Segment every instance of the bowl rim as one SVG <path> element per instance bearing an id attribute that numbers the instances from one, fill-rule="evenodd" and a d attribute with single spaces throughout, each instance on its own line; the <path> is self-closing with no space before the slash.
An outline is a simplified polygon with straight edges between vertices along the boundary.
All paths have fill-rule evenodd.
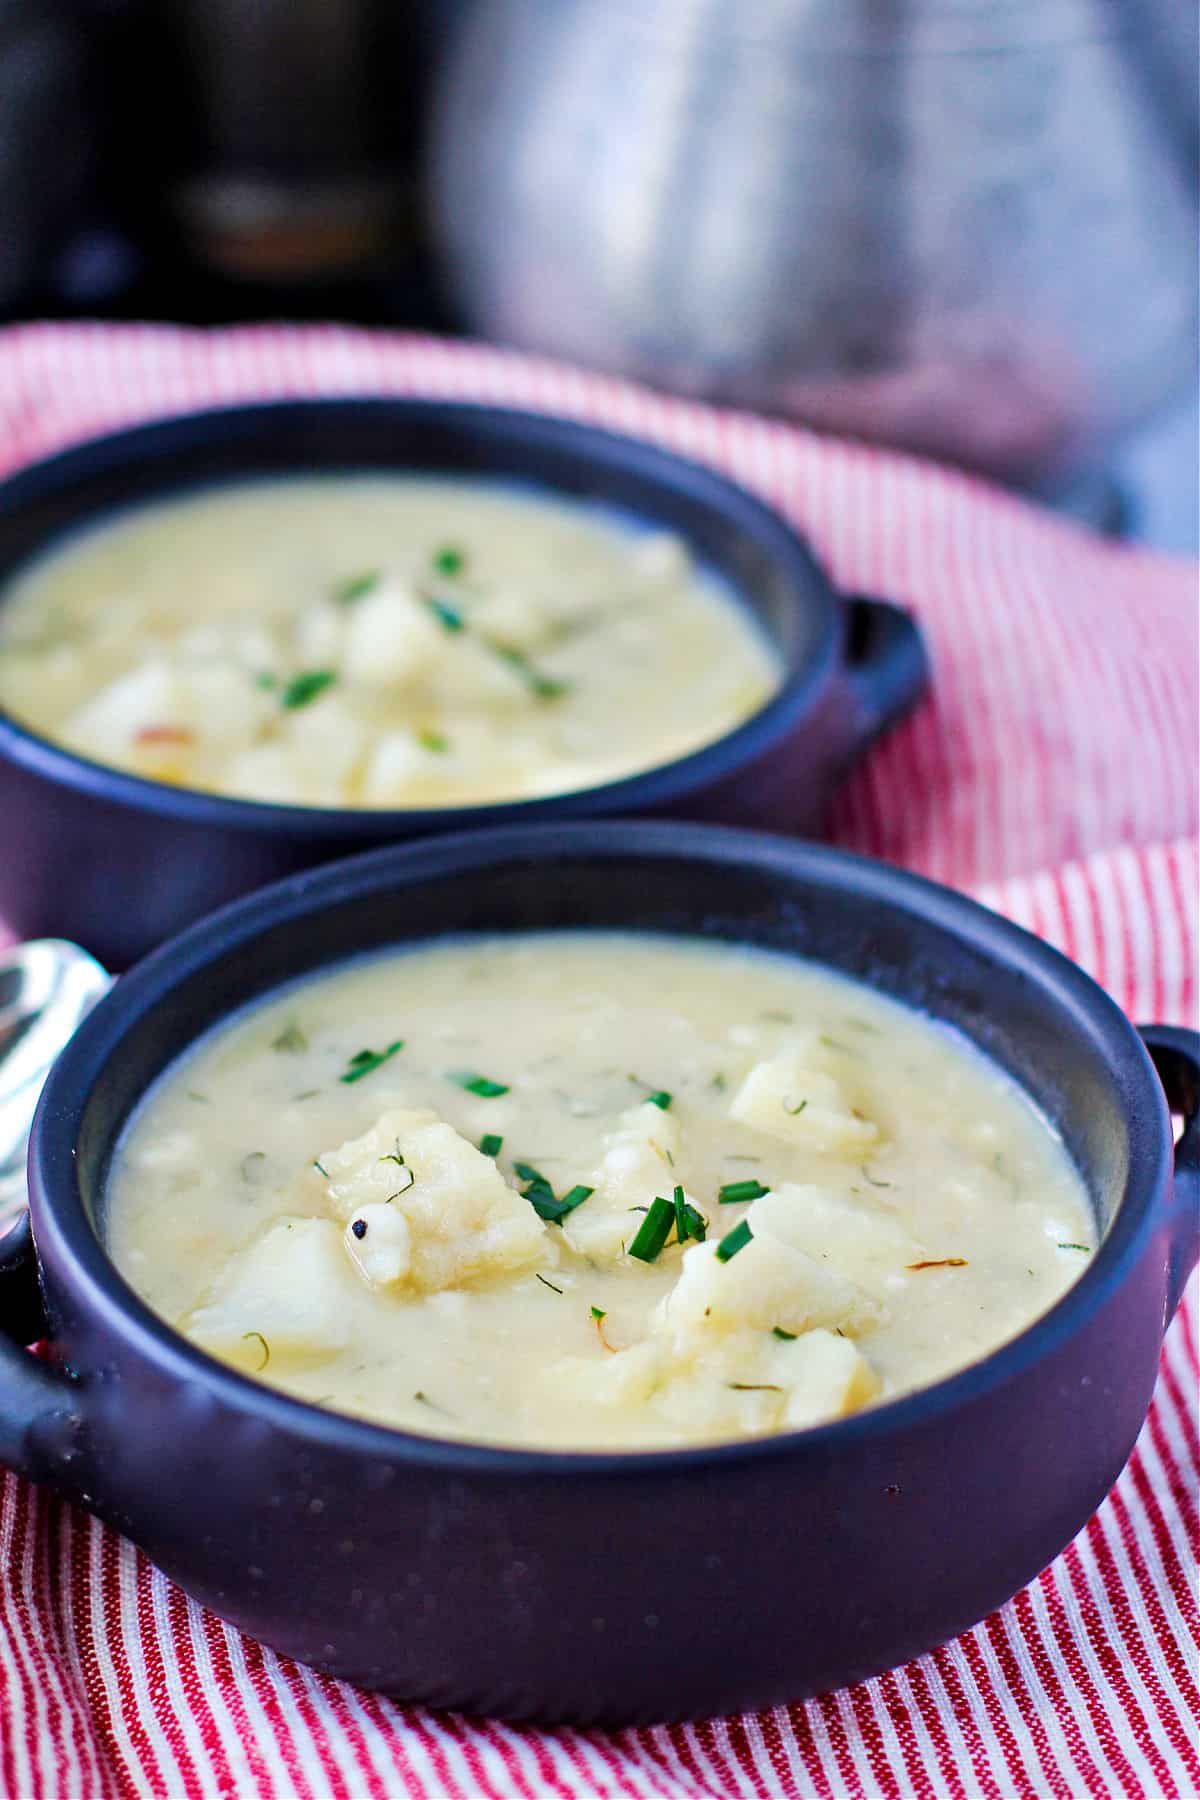
<path id="1" fill-rule="evenodd" d="M 550 794 L 438 807 L 385 808 L 284 805 L 160 782 L 76 753 L 0 707 L 0 755 L 35 775 L 89 796 L 183 823 L 250 833 L 338 838 L 431 832 L 630 811 L 667 803 L 735 773 L 790 735 L 811 708 L 837 667 L 845 636 L 839 599 L 807 542 L 782 514 L 724 472 L 661 444 L 571 416 L 460 400 L 362 393 L 327 396 L 290 396 L 198 409 L 143 421 L 68 446 L 0 478 L 0 517 L 121 466 L 152 469 L 181 434 L 199 444 L 223 427 L 299 429 L 308 421 L 354 414 L 401 415 L 417 424 L 454 426 L 522 448 L 556 448 L 587 457 L 599 468 L 622 468 L 653 488 L 692 491 L 713 515 L 729 519 L 766 550 L 815 624 L 803 657 L 745 719 L 696 749 L 613 780 Z M 180 484 L 178 492 L 233 485 L 262 475 L 248 453 L 246 473 Z M 20 560 L 17 570 L 37 559 L 92 515 L 86 513 Z M 115 517 L 132 505 L 154 503 L 153 483 L 141 498 L 100 509 L 95 518 Z M 417 464 L 398 463 L 396 472 L 421 472 Z M 329 472 L 356 466 L 351 462 L 328 466 Z M 0 605 L 9 578 L 0 578 Z"/>
<path id="2" fill-rule="evenodd" d="M 1166 1099 L 1148 1053 L 1133 1025 L 1100 986 L 1060 952 L 972 899 L 920 876 L 848 851 L 731 827 L 625 820 L 467 832 L 377 849 L 285 879 L 241 898 L 175 936 L 120 978 L 86 1018 L 50 1073 L 34 1120 L 29 1153 L 30 1210 L 39 1263 L 45 1250 L 59 1278 L 135 1352 L 182 1382 L 201 1381 L 233 1410 L 251 1414 L 312 1446 L 485 1477 L 589 1475 L 618 1478 L 631 1472 L 681 1473 L 803 1453 L 822 1457 L 944 1418 L 1016 1378 L 1095 1317 L 1143 1254 L 1170 1184 L 1174 1145 Z M 209 1355 L 152 1312 L 115 1268 L 88 1217 L 77 1179 L 76 1143 L 91 1087 L 134 1021 L 168 1000 L 173 989 L 244 942 L 341 902 L 445 873 L 596 852 L 627 862 L 687 858 L 781 873 L 907 910 L 1007 966 L 1011 974 L 1044 990 L 1094 1043 L 1128 1091 L 1125 1119 L 1130 1151 L 1126 1181 L 1110 1225 L 1081 1275 L 1047 1311 L 989 1354 L 925 1387 L 822 1425 L 711 1444 L 628 1450 L 549 1449 L 432 1437 L 326 1409 L 265 1385 Z"/>

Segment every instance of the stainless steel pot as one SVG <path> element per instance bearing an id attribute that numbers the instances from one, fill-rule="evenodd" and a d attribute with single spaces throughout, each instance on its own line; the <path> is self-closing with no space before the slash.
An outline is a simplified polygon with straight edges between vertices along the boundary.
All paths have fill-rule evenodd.
<path id="1" fill-rule="evenodd" d="M 1177 0 L 719 0 L 477 0 L 444 67 L 431 158 L 431 203 L 449 285 L 469 323 L 482 333 L 687 392 L 795 415 L 818 425 L 932 453 L 1029 485 L 1063 482 L 1181 385 L 1194 361 L 1194 208 L 1183 122 L 1156 76 Z"/>

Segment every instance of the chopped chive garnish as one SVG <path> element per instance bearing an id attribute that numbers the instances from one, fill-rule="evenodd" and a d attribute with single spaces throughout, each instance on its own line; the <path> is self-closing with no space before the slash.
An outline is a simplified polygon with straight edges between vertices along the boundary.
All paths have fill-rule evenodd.
<path id="1" fill-rule="evenodd" d="M 278 1052 L 297 1054 L 308 1049 L 308 1039 L 302 1030 L 294 1023 L 290 1023 L 272 1042 L 271 1048 Z"/>
<path id="2" fill-rule="evenodd" d="M 325 1179 L 329 1179 L 328 1172 L 319 1159 L 313 1158 L 312 1165 Z"/>
<path id="3" fill-rule="evenodd" d="M 782 1341 L 788 1342 L 795 1341 L 798 1334 L 790 1332 L 779 1326 L 774 1326 L 772 1329 L 773 1336 Z"/>
<path id="4" fill-rule="evenodd" d="M 499 1155 L 503 1142 L 502 1136 L 495 1134 L 485 1134 L 481 1139 L 479 1145 L 480 1152 L 486 1156 L 494 1158 Z"/>
<path id="5" fill-rule="evenodd" d="M 532 1165 L 521 1162 L 514 1162 L 514 1171 L 520 1180 L 527 1184 L 522 1190 L 523 1197 L 529 1200 L 538 1216 L 550 1222 L 559 1222 L 561 1213 L 551 1185 L 545 1176 Z"/>
<path id="6" fill-rule="evenodd" d="M 298 673 L 284 687 L 280 696 L 280 704 L 284 709 L 293 710 L 307 705 L 335 681 L 335 673 L 329 670 L 311 670 Z"/>
<path id="7" fill-rule="evenodd" d="M 263 1335 L 256 1331 L 243 1332 L 243 1341 L 254 1340 L 260 1345 L 262 1352 L 262 1359 L 255 1372 L 260 1372 L 268 1365 L 270 1358 L 270 1349 L 267 1341 Z"/>
<path id="8" fill-rule="evenodd" d="M 660 1196 L 654 1198 L 634 1238 L 628 1247 L 628 1255 L 648 1263 L 655 1261 L 665 1245 L 676 1218 L 673 1204 Z"/>
<path id="9" fill-rule="evenodd" d="M 454 576 L 462 572 L 466 559 L 465 552 L 457 546 L 445 545 L 435 551 L 431 559 L 433 566 L 438 573 L 448 576 Z"/>
<path id="10" fill-rule="evenodd" d="M 369 593 L 378 585 L 381 578 L 380 570 L 372 570 L 344 579 L 333 588 L 332 597 L 335 603 L 343 605 L 351 604 Z"/>
<path id="11" fill-rule="evenodd" d="M 562 1295 L 564 1291 L 539 1273 L 535 1271 L 536 1279 L 550 1289 L 560 1295 Z"/>
<path id="12" fill-rule="evenodd" d="M 479 1097 L 492 1098 L 502 1096 L 510 1091 L 509 1086 L 470 1070 L 448 1072 L 446 1078 L 467 1091 Z"/>
<path id="13" fill-rule="evenodd" d="M 555 1196 L 552 1186 L 546 1177 L 532 1165 L 516 1161 L 513 1166 L 517 1177 L 528 1185 L 521 1191 L 540 1217 L 551 1223 L 561 1223 L 562 1219 L 584 1202 L 595 1191 L 589 1186 L 575 1185 L 560 1199 Z"/>
<path id="14" fill-rule="evenodd" d="M 697 1209 L 687 1202 L 682 1185 L 676 1184 L 673 1193 L 673 1207 L 677 1242 L 682 1245 L 690 1238 L 694 1238 L 698 1242 L 706 1241 L 707 1223 Z"/>
<path id="15" fill-rule="evenodd" d="M 434 596 L 426 596 L 426 603 L 436 619 L 448 633 L 459 633 L 465 629 L 465 621 L 461 612 L 458 608 Z"/>
<path id="16" fill-rule="evenodd" d="M 260 671 L 254 675 L 254 685 L 261 690 L 268 691 L 276 687 L 279 679 L 270 671 Z"/>
<path id="17" fill-rule="evenodd" d="M 395 1040 L 382 1051 L 377 1052 L 370 1049 L 364 1049 L 353 1056 L 339 1079 L 343 1084 L 350 1084 L 358 1081 L 376 1070 L 404 1046 L 404 1040 Z"/>
<path id="18" fill-rule="evenodd" d="M 731 1382 L 727 1384 L 729 1388 L 735 1391 L 753 1392 L 760 1391 L 783 1392 L 782 1388 L 776 1384 Z"/>
<path id="19" fill-rule="evenodd" d="M 783 1105 L 783 1109 L 788 1116 L 796 1117 L 806 1109 L 808 1102 L 807 1097 L 800 1100 L 799 1104 L 795 1106 L 790 1106 L 785 1099 Z"/>
<path id="20" fill-rule="evenodd" d="M 673 1097 L 670 1092 L 663 1090 L 657 1090 L 647 1095 L 644 1103 L 652 1105 L 664 1112 L 670 1109 Z"/>
<path id="21" fill-rule="evenodd" d="M 535 696 L 542 699 L 551 699 L 559 697 L 569 691 L 570 683 L 541 673 L 524 652 L 514 647 L 500 644 L 490 640 L 484 640 L 499 658 L 511 667 L 526 683 Z"/>
<path id="22" fill-rule="evenodd" d="M 431 752 L 440 754 L 448 752 L 450 745 L 449 739 L 442 733 L 432 729 L 425 728 L 417 732 L 417 739 L 421 746 Z"/>
<path id="23" fill-rule="evenodd" d="M 724 1237 L 717 1243 L 715 1253 L 719 1261 L 727 1262 L 740 1252 L 752 1239 L 753 1234 L 747 1221 L 743 1219 Z"/>
<path id="24" fill-rule="evenodd" d="M 607 1315 L 606 1310 L 597 1307 L 593 1304 L 590 1308 L 590 1315 L 592 1319 L 598 1322 L 602 1321 Z"/>
<path id="25" fill-rule="evenodd" d="M 749 1178 L 720 1186 L 717 1200 L 721 1204 L 733 1204 L 755 1200 L 767 1194 L 771 1190 L 755 1178 Z"/>
<path id="26" fill-rule="evenodd" d="M 1086 1253 L 1090 1253 L 1090 1246 L 1081 1243 L 1065 1242 L 1060 1242 L 1056 1245 L 1059 1249 L 1080 1251 Z"/>

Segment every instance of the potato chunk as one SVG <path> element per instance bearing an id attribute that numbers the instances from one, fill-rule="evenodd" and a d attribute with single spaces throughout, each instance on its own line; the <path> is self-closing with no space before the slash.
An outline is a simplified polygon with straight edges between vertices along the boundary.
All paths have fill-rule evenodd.
<path id="1" fill-rule="evenodd" d="M 874 1292 L 921 1254 L 921 1246 L 891 1218 L 857 1205 L 851 1200 L 813 1185 L 785 1183 L 755 1201 L 746 1216 L 756 1236 L 767 1235 L 805 1253 L 818 1263 L 831 1265 L 840 1273 Z"/>
<path id="2" fill-rule="evenodd" d="M 446 654 L 447 633 L 419 597 L 396 582 L 387 582 L 353 605 L 342 650 L 342 669 L 348 679 L 374 687 L 400 686 L 430 672 Z"/>
<path id="3" fill-rule="evenodd" d="M 824 1422 L 854 1412 L 875 1397 L 881 1388 L 878 1375 L 852 1341 L 823 1329 L 814 1329 L 800 1336 L 793 1344 L 779 1344 L 771 1369 L 786 1391 L 781 1421 L 786 1427 L 799 1428 Z"/>
<path id="4" fill-rule="evenodd" d="M 586 1181 L 595 1190 L 590 1200 L 564 1221 L 564 1235 L 573 1250 L 593 1258 L 614 1259 L 622 1254 L 624 1245 L 636 1234 L 642 1215 L 630 1209 L 645 1206 L 657 1195 L 669 1196 L 680 1175 L 682 1136 L 678 1118 L 647 1101 L 627 1109 L 606 1139 L 602 1159 Z"/>
<path id="5" fill-rule="evenodd" d="M 751 1068 L 729 1108 L 731 1118 L 790 1144 L 842 1156 L 860 1156 L 871 1150 L 878 1138 L 878 1126 L 854 1113 L 838 1080 L 816 1065 L 811 1047 L 787 1049 Z"/>
<path id="6" fill-rule="evenodd" d="M 359 1247 L 370 1241 L 372 1216 L 366 1208 L 391 1207 L 403 1215 L 410 1237 L 408 1266 L 401 1271 L 397 1233 L 388 1285 L 403 1283 L 426 1294 L 479 1278 L 529 1266 L 543 1256 L 546 1227 L 528 1202 L 510 1188 L 493 1162 L 433 1112 L 395 1109 L 385 1113 L 367 1133 L 319 1156 L 328 1177 L 327 1194 L 338 1217 L 348 1222 L 362 1215 L 369 1228 Z M 375 1279 L 365 1258 L 355 1257 L 364 1273 Z"/>
<path id="7" fill-rule="evenodd" d="M 202 1347 L 250 1372 L 257 1372 L 266 1358 L 315 1363 L 335 1354 L 348 1343 L 348 1321 L 354 1317 L 355 1279 L 343 1253 L 336 1224 L 324 1218 L 277 1218 L 261 1236 L 229 1259 L 209 1299 L 182 1321 L 183 1329 Z"/>
<path id="8" fill-rule="evenodd" d="M 752 1326 L 768 1332 L 777 1326 L 797 1334 L 817 1325 L 857 1331 L 879 1316 L 879 1305 L 852 1281 L 777 1238 L 757 1235 L 727 1263 L 720 1260 L 714 1240 L 691 1247 L 684 1253 L 679 1281 L 660 1304 L 656 1324 L 681 1340 Z"/>

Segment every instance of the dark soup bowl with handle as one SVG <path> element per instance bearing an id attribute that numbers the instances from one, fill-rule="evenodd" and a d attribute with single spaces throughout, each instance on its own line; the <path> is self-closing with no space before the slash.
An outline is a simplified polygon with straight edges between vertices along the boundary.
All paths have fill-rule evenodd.
<path id="1" fill-rule="evenodd" d="M 84 1021 L 50 1073 L 33 1128 L 28 1167 L 31 1216 L 0 1253 L 0 1403 L 0 1458 L 122 1530 L 192 1596 L 251 1635 L 332 1675 L 429 1704 L 549 1721 L 631 1722 L 759 1707 L 832 1688 L 916 1656 L 965 1629 L 1034 1577 L 1084 1525 L 1122 1469 L 1150 1403 L 1164 1331 L 1197 1253 L 1200 1061 L 1195 1033 L 1133 1026 L 1081 970 L 1015 926 L 927 881 L 845 854 L 752 833 L 667 823 L 617 821 L 505 829 L 380 851 L 282 882 L 190 929 L 121 978 Z M 1078 1280 L 1049 1311 L 992 1354 L 937 1384 L 819 1427 L 697 1449 L 570 1453 L 438 1441 L 319 1409 L 216 1362 L 153 1315 L 117 1273 L 105 1250 L 106 1176 L 116 1138 L 147 1088 L 203 1031 L 278 985 L 366 951 L 458 934 L 563 927 L 682 932 L 779 950 L 858 979 L 962 1034 L 1015 1079 L 1059 1132 L 1090 1196 L 1099 1248 Z M 46 1337 L 48 1361 L 17 1346 Z M 1187 1121 L 1175 1145 L 1171 1110 Z"/>
<path id="2" fill-rule="evenodd" d="M 675 533 L 751 614 L 779 659 L 779 684 L 748 717 L 698 749 L 620 779 L 543 796 L 484 804 L 377 809 L 269 804 L 167 785 L 74 754 L 0 711 L 0 815 L 6 821 L 0 871 L 0 916 L 21 936 L 57 935 L 85 944 L 112 967 L 123 967 L 174 931 L 260 884 L 335 857 L 416 836 L 504 823 L 649 812 L 819 832 L 837 779 L 872 741 L 913 704 L 927 679 L 922 640 L 906 612 L 880 601 L 836 595 L 805 545 L 780 517 L 728 479 L 661 449 L 580 422 L 477 405 L 395 398 L 279 401 L 183 416 L 118 432 L 24 469 L 0 485 L 0 605 L 5 581 L 69 532 L 115 515 L 123 507 L 255 477 L 374 472 L 486 478 L 624 514 L 635 523 Z"/>

